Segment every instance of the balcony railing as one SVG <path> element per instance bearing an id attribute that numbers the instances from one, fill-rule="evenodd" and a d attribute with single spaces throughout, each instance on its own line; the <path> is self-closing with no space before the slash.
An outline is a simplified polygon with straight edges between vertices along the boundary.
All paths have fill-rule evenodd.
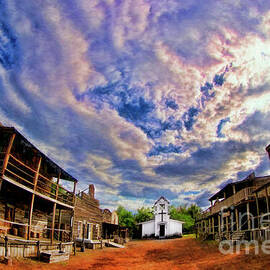
<path id="1" fill-rule="evenodd" d="M 10 154 L 9 155 L 9 159 L 5 170 L 4 175 L 21 184 L 46 196 L 59 201 L 60 202 L 73 206 L 74 204 L 74 194 L 63 187 L 64 186 L 58 185 L 52 180 L 38 172 L 37 182 L 35 187 L 35 178 L 37 174 L 37 171 L 26 164 L 17 158 Z M 4 157 L 4 153 L 0 153 L 0 164 L 2 169 Z M 56 191 L 58 187 L 58 192 Z"/>
<path id="2" fill-rule="evenodd" d="M 253 187 L 247 187 L 249 188 L 245 188 L 237 192 L 233 195 L 229 197 L 228 198 L 218 202 L 218 201 L 211 207 L 210 207 L 202 213 L 202 218 L 205 218 L 210 215 L 221 211 L 223 209 L 221 208 L 226 208 L 232 206 L 232 205 L 236 205 L 243 200 L 247 200 L 251 197 L 255 195 L 251 193 L 253 192 L 255 188 Z"/>

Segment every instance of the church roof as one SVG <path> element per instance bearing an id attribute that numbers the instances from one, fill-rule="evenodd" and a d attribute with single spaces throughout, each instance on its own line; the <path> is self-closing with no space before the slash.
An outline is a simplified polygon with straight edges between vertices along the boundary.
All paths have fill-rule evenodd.
<path id="1" fill-rule="evenodd" d="M 153 204 L 155 205 L 162 199 L 168 202 L 169 205 L 171 203 L 163 196 L 162 196 Z"/>

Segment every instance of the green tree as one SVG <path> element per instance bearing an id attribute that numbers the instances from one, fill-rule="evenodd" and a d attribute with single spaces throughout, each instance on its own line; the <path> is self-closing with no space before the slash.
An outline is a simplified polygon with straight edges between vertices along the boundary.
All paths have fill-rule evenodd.
<path id="1" fill-rule="evenodd" d="M 153 219 L 154 218 L 153 209 L 149 208 L 142 207 L 138 209 L 137 208 L 137 213 L 135 215 L 135 221 L 138 223 L 148 221 Z"/>
<path id="2" fill-rule="evenodd" d="M 126 210 L 123 206 L 119 206 L 117 209 L 117 213 L 119 218 L 119 225 L 122 226 L 130 228 L 130 229 L 134 227 L 135 225 L 135 220 L 134 216 L 131 211 Z"/>
<path id="3" fill-rule="evenodd" d="M 170 211 L 170 217 L 173 219 L 185 222 L 183 225 L 183 231 L 186 232 L 190 233 L 194 231 L 194 229 L 195 219 L 197 218 L 201 211 L 200 206 L 199 208 L 196 204 L 192 204 L 192 205 L 188 207 L 187 205 L 177 207 L 177 209 L 175 206 L 171 206 Z"/>

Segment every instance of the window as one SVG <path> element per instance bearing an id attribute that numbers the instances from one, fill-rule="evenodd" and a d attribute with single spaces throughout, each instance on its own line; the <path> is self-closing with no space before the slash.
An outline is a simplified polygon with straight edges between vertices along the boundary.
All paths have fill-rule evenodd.
<path id="1" fill-rule="evenodd" d="M 165 204 L 160 204 L 160 208 L 163 209 L 165 209 Z"/>

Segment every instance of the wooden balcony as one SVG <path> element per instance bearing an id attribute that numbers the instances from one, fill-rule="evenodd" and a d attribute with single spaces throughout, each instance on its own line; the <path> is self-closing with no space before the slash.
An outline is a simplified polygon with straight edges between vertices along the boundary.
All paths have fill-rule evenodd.
<path id="1" fill-rule="evenodd" d="M 61 205 L 69 208 L 73 208 L 75 199 L 74 197 L 74 193 L 69 191 L 62 186 L 58 184 L 60 179 L 54 179 L 53 177 L 45 176 L 39 172 L 39 168 L 35 169 L 27 165 L 13 155 L 1 151 L 0 156 L 0 163 L 2 174 L 2 178 L 7 181 L 20 187 L 43 198 L 57 203 Z M 4 160 L 7 160 L 6 167 L 4 164 Z"/>
<path id="2" fill-rule="evenodd" d="M 221 201 L 216 201 L 216 203 L 211 207 L 210 207 L 202 213 L 202 218 L 204 218 L 208 217 L 208 216 L 219 212 L 223 209 L 225 209 L 231 206 L 239 204 L 242 201 L 250 199 L 250 198 L 255 196 L 254 195 L 252 192 L 254 191 L 254 187 L 247 187 L 249 188 L 245 188 L 237 192 L 233 195 Z"/>

